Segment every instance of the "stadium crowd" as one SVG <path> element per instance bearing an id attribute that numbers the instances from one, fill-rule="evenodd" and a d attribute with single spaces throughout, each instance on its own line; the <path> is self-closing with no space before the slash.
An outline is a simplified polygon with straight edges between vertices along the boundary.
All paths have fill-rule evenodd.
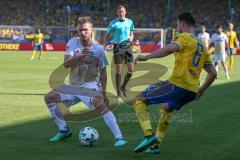
<path id="1" fill-rule="evenodd" d="M 98 0 L 41 0 L 37 1 L 27 0 L 23 1 L 13 0 L 10 1 L 6 0 L 2 0 L 0 3 L 0 25 L 43 26 L 52 26 L 65 27 L 69 24 L 74 26 L 76 19 L 79 15 L 84 16 L 92 16 L 95 27 L 106 27 L 110 20 L 116 17 L 117 14 L 115 9 L 118 4 L 122 4 L 126 6 L 128 11 L 127 16 L 134 20 L 135 27 L 148 28 L 156 28 L 174 26 L 174 24 L 177 14 L 184 11 L 190 11 L 195 17 L 199 25 L 204 23 L 206 27 L 215 29 L 216 24 L 222 24 L 223 26 L 227 26 L 229 20 L 227 0 L 221 1 L 221 3 L 217 0 L 213 0 L 209 1 L 205 0 L 180 0 L 182 1 L 172 0 L 172 9 L 171 16 L 169 16 L 168 4 L 166 0 L 137 0 L 139 1 L 130 0 L 126 1 L 122 0 L 110 0 L 108 5 L 108 1 Z M 13 38 L 15 34 L 19 38 L 20 38 L 27 34 L 29 30 L 23 30 L 8 28 L 0 29 L 0 38 Z M 236 0 L 232 0 L 232 5 L 234 8 L 233 22 L 236 26 L 235 30 L 240 30 L 240 12 L 240 3 Z M 56 38 L 65 34 L 49 29 L 43 29 L 44 34 L 57 34 Z M 213 9 L 209 7 L 214 5 Z"/>

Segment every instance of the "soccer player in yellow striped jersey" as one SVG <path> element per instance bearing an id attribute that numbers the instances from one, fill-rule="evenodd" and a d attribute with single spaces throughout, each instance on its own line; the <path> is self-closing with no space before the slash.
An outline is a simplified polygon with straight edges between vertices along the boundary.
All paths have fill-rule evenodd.
<path id="1" fill-rule="evenodd" d="M 175 62 L 173 72 L 169 80 L 161 82 L 151 85 L 144 91 L 137 96 L 134 101 L 134 107 L 137 117 L 137 118 L 144 133 L 144 140 L 139 145 L 134 148 L 134 152 L 137 153 L 141 152 L 147 149 L 146 152 L 152 154 L 160 153 L 159 144 L 163 139 L 164 137 L 171 118 L 171 114 L 174 110 L 178 110 L 186 104 L 196 99 L 198 100 L 215 79 L 217 74 L 212 62 L 211 58 L 205 45 L 202 44 L 201 40 L 194 35 L 195 21 L 191 14 L 187 12 L 178 15 L 177 22 L 178 30 L 181 32 L 171 44 L 152 53 L 147 55 L 140 55 L 136 57 L 135 64 L 139 61 L 146 61 L 149 59 L 164 57 L 174 53 L 175 57 Z M 157 128 L 156 135 L 154 133 L 150 121 L 150 115 L 147 106 L 152 104 L 161 104 L 160 117 Z M 203 69 L 207 72 L 207 77 L 200 87 L 200 74 Z"/>
<path id="2" fill-rule="evenodd" d="M 43 52 L 43 42 L 44 38 L 42 33 L 41 32 L 39 28 L 34 35 L 34 41 L 33 39 L 34 43 L 34 48 L 33 48 L 31 60 L 33 60 L 36 53 L 36 51 L 37 51 L 41 52 L 39 54 L 39 58 L 40 60 Z"/>
<path id="3" fill-rule="evenodd" d="M 233 65 L 234 59 L 233 57 L 235 45 L 236 46 L 238 50 L 239 46 L 239 45 L 237 37 L 237 33 L 234 31 L 233 30 L 234 27 L 232 23 L 229 23 L 229 31 L 226 32 L 226 34 L 228 38 L 229 45 L 230 51 L 230 56 L 229 54 L 230 58 L 230 67 L 231 71 L 233 69 Z"/>

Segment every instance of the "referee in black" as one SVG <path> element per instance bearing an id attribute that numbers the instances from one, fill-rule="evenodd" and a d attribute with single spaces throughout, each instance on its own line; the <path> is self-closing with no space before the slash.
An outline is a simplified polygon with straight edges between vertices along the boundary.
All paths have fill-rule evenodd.
<path id="1" fill-rule="evenodd" d="M 108 26 L 108 31 L 104 41 L 105 46 L 107 45 L 110 37 L 112 36 L 113 40 L 110 42 L 114 44 L 113 50 L 114 56 L 114 62 L 116 66 L 116 80 L 117 96 L 120 97 L 122 92 L 125 97 L 127 96 L 126 90 L 126 86 L 132 76 L 132 74 L 134 71 L 134 62 L 132 53 L 131 48 L 131 43 L 133 40 L 133 34 L 134 28 L 133 21 L 130 19 L 125 17 L 126 15 L 126 9 L 123 5 L 119 5 L 117 9 L 118 13 L 118 18 L 115 19 L 110 22 Z M 125 82 L 121 83 L 121 76 L 123 65 L 123 64 L 127 64 L 128 70 L 127 74 L 125 76 L 124 81 Z"/>

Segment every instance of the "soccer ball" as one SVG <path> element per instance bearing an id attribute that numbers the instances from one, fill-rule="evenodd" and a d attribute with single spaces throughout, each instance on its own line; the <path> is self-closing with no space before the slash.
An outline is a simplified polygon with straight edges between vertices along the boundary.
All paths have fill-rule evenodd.
<path id="1" fill-rule="evenodd" d="M 81 131 L 80 129 L 79 136 L 79 140 L 82 145 L 87 146 L 93 146 L 97 141 L 99 139 L 99 135 L 96 129 L 91 127 L 87 127 L 83 128 Z"/>

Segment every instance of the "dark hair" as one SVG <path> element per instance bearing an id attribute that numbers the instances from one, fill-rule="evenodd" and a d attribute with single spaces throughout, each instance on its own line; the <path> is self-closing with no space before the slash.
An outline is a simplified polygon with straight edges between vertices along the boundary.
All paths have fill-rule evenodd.
<path id="1" fill-rule="evenodd" d="M 122 8 L 124 8 L 126 12 L 126 7 L 122 5 L 118 5 L 117 8 L 118 10 Z"/>
<path id="2" fill-rule="evenodd" d="M 187 12 L 183 12 L 185 13 L 180 13 L 182 14 L 178 15 L 178 20 L 180 21 L 184 21 L 186 24 L 194 26 L 195 25 L 195 21 L 192 15 L 190 14 L 192 13 Z"/>
<path id="3" fill-rule="evenodd" d="M 223 26 L 222 25 L 218 25 L 217 24 L 216 29 L 221 28 L 223 29 Z"/>

